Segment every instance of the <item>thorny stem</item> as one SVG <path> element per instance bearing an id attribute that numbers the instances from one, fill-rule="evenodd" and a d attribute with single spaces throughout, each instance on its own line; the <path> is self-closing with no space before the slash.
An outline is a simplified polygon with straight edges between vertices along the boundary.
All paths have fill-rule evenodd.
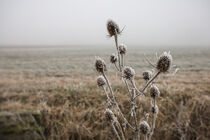
<path id="1" fill-rule="evenodd" d="M 147 83 L 142 91 L 135 96 L 133 100 L 135 100 L 135 98 L 143 94 L 146 94 L 144 92 L 146 91 L 147 87 L 151 84 L 154 79 L 155 81 L 155 77 L 156 79 L 157 77 L 160 73 L 160 71 L 158 71 Z"/>
<path id="2" fill-rule="evenodd" d="M 113 103 L 113 102 L 110 98 L 107 92 L 106 93 L 106 89 L 105 86 L 102 86 L 103 89 L 105 94 L 106 94 L 108 102 Z"/>
<path id="3" fill-rule="evenodd" d="M 130 90 L 129 86 L 126 79 L 122 78 L 125 84 L 130 95 L 130 98 L 132 98 L 132 94 Z"/>
<path id="4" fill-rule="evenodd" d="M 122 140 L 121 139 L 114 125 L 114 122 L 111 123 L 114 131 L 118 139 L 118 140 Z"/>
<path id="5" fill-rule="evenodd" d="M 103 89 L 105 94 L 106 94 L 108 101 L 110 98 L 107 92 L 106 91 L 105 86 L 102 86 Z"/>
<path id="6" fill-rule="evenodd" d="M 132 109 L 133 116 L 135 123 L 135 128 L 136 136 L 136 140 L 139 140 L 140 138 L 139 132 L 137 119 L 136 114 L 135 107 L 135 103 L 133 99 L 131 99 Z M 131 98 L 133 98 L 135 95 L 135 89 L 132 89 L 132 94 Z"/>
<path id="7" fill-rule="evenodd" d="M 134 79 L 130 79 L 131 83 L 133 87 L 138 93 L 138 94 L 142 94 L 141 93 L 136 86 Z"/>
<path id="8" fill-rule="evenodd" d="M 151 138 L 154 132 L 156 119 L 157 118 L 157 114 L 158 113 L 154 112 L 153 119 L 151 132 L 149 134 L 149 140 L 151 140 Z M 156 106 L 156 99 L 154 97 L 154 109 Z"/>
<path id="9" fill-rule="evenodd" d="M 116 47 L 117 48 L 118 58 L 119 67 L 120 73 L 122 71 L 121 66 L 120 54 L 119 50 L 118 41 L 117 31 L 115 29 L 115 36 L 114 34 Z"/>
<path id="10" fill-rule="evenodd" d="M 145 140 L 148 140 L 148 137 L 146 133 L 145 138 Z"/>
<path id="11" fill-rule="evenodd" d="M 116 68 L 118 72 L 119 70 L 119 69 L 116 64 L 115 62 L 114 64 Z"/>
<path id="12" fill-rule="evenodd" d="M 151 66 L 155 68 L 156 66 L 153 64 L 152 63 L 146 56 L 144 53 L 144 56 L 146 60 Z"/>
<path id="13" fill-rule="evenodd" d="M 116 124 L 122 136 L 122 139 L 125 140 L 125 138 L 124 134 L 122 130 L 123 130 L 119 122 L 117 120 Z"/>
<path id="14" fill-rule="evenodd" d="M 121 62 L 121 66 L 123 69 L 124 65 L 124 56 L 125 55 L 121 54 L 121 59 L 122 57 Z"/>
<path id="15" fill-rule="evenodd" d="M 113 101 L 122 118 L 123 118 L 126 124 L 128 124 L 129 127 L 133 129 L 134 129 L 124 116 L 119 107 L 118 103 L 116 101 L 113 90 L 112 89 L 109 81 L 104 72 L 102 73 L 104 77 L 109 88 L 110 92 L 112 96 Z"/>

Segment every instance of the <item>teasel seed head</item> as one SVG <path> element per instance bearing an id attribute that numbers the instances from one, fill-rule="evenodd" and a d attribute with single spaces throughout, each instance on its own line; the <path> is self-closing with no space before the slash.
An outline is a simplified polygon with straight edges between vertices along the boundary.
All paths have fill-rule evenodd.
<path id="1" fill-rule="evenodd" d="M 157 62 L 156 69 L 157 67 L 157 70 L 164 73 L 164 72 L 168 72 L 169 68 L 170 69 L 172 61 L 172 57 L 170 53 L 171 52 L 164 52 L 159 58 Z"/>
<path id="2" fill-rule="evenodd" d="M 127 49 L 126 45 L 122 44 L 120 45 L 119 46 L 119 50 L 120 54 L 125 55 L 127 50 Z"/>
<path id="3" fill-rule="evenodd" d="M 107 71 L 105 61 L 99 57 L 96 57 L 95 66 L 96 70 L 100 73 L 102 73 L 106 71 Z"/>
<path id="4" fill-rule="evenodd" d="M 147 134 L 150 132 L 150 127 L 148 123 L 144 120 L 140 122 L 140 131 L 144 134 L 146 135 Z"/>
<path id="5" fill-rule="evenodd" d="M 123 77 L 125 77 L 127 79 L 133 79 L 135 75 L 135 71 L 132 67 L 126 66 L 123 68 Z"/>
<path id="6" fill-rule="evenodd" d="M 112 37 L 112 36 L 117 34 L 115 33 L 120 34 L 120 30 L 118 25 L 113 21 L 112 20 L 108 20 L 107 25 L 107 29 L 110 37 Z"/>
<path id="7" fill-rule="evenodd" d="M 97 85 L 101 87 L 105 85 L 106 83 L 105 78 L 103 76 L 99 76 L 97 79 Z"/>
<path id="8" fill-rule="evenodd" d="M 157 86 L 153 85 L 152 85 L 150 89 L 150 96 L 153 98 L 159 97 L 160 96 L 160 92 Z"/>
<path id="9" fill-rule="evenodd" d="M 116 63 L 118 58 L 117 57 L 116 53 L 112 53 L 114 54 L 111 54 L 110 58 L 110 62 L 114 64 L 115 63 Z"/>
<path id="10" fill-rule="evenodd" d="M 143 74 L 143 79 L 147 81 L 150 80 L 151 76 L 152 78 L 152 72 L 148 70 L 146 71 L 144 71 Z"/>
<path id="11" fill-rule="evenodd" d="M 157 105 L 153 106 L 152 107 L 152 113 L 154 114 L 158 114 L 159 109 Z"/>
<path id="12" fill-rule="evenodd" d="M 110 109 L 106 109 L 105 111 L 105 115 L 106 119 L 108 122 L 115 121 L 116 119 L 115 115 L 114 114 Z"/>

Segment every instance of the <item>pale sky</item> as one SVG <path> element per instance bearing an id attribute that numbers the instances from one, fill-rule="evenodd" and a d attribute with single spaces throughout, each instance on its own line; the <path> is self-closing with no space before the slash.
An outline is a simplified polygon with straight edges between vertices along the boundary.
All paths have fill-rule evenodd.
<path id="1" fill-rule="evenodd" d="M 120 37 L 120 42 L 131 45 L 158 46 L 210 46 L 210 0 L 102 0 L 22 0 L 0 0 L 0 46 L 9 45 L 81 45 L 106 45 L 113 44 L 113 40 L 107 38 L 106 23 L 108 19 L 112 19 L 122 28 L 125 26 L 123 33 Z"/>

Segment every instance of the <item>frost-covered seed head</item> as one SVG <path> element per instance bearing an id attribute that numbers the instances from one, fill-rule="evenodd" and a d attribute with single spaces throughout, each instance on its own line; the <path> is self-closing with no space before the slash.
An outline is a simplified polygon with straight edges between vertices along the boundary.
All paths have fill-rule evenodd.
<path id="1" fill-rule="evenodd" d="M 143 74 L 143 79 L 147 81 L 148 80 L 151 78 L 152 74 L 152 72 L 148 70 L 146 71 L 144 71 Z"/>
<path id="2" fill-rule="evenodd" d="M 112 20 L 108 20 L 107 25 L 107 29 L 110 37 L 112 37 L 112 36 L 117 34 L 115 33 L 120 34 L 120 30 L 118 25 L 113 21 Z"/>
<path id="3" fill-rule="evenodd" d="M 158 114 L 159 109 L 157 105 L 153 106 L 152 107 L 152 113 L 154 114 Z"/>
<path id="4" fill-rule="evenodd" d="M 106 83 L 105 78 L 103 76 L 99 76 L 97 79 L 97 85 L 100 86 L 104 86 Z"/>
<path id="5" fill-rule="evenodd" d="M 123 75 L 126 79 L 130 79 L 134 78 L 135 74 L 135 70 L 131 67 L 127 66 L 125 66 L 123 70 Z"/>
<path id="6" fill-rule="evenodd" d="M 115 120 L 115 118 L 116 118 L 114 114 L 110 109 L 106 109 L 105 112 L 105 114 L 106 120 L 110 122 Z"/>
<path id="7" fill-rule="evenodd" d="M 100 73 L 104 73 L 102 72 L 107 71 L 105 61 L 99 57 L 97 57 L 95 62 L 95 66 L 96 70 Z"/>
<path id="8" fill-rule="evenodd" d="M 153 98 L 159 97 L 160 96 L 160 92 L 157 86 L 153 85 L 152 85 L 150 89 L 150 96 Z"/>
<path id="9" fill-rule="evenodd" d="M 163 72 L 167 72 L 170 68 L 172 61 L 172 57 L 170 53 L 171 52 L 164 52 L 159 58 L 157 62 L 157 66 L 156 67 L 158 71 Z"/>
<path id="10" fill-rule="evenodd" d="M 140 131 L 144 134 L 148 134 L 150 132 L 150 128 L 149 124 L 145 121 L 141 121 L 140 124 Z"/>
<path id="11" fill-rule="evenodd" d="M 119 50 L 120 54 L 124 54 L 125 56 L 127 49 L 126 45 L 122 44 L 120 45 L 119 46 Z"/>
<path id="12" fill-rule="evenodd" d="M 117 56 L 114 52 L 110 57 L 110 62 L 112 63 L 116 63 L 117 61 Z"/>

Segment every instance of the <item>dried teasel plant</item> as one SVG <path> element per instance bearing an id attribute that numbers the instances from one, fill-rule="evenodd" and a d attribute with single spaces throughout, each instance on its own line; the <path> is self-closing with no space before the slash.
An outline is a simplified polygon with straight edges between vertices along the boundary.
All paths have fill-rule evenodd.
<path id="1" fill-rule="evenodd" d="M 135 83 L 135 77 L 136 73 L 134 69 L 129 66 L 125 66 L 125 56 L 127 52 L 127 48 L 124 44 L 118 45 L 118 35 L 122 32 L 117 24 L 112 20 L 107 21 L 107 30 L 109 34 L 108 37 L 114 37 L 115 40 L 116 52 L 110 55 L 110 62 L 115 66 L 117 71 L 123 82 L 124 82 L 130 98 L 131 112 L 131 116 L 134 122 L 129 122 L 125 116 L 120 109 L 113 90 L 111 84 L 106 75 L 107 67 L 105 62 L 101 57 L 96 57 L 95 64 L 95 68 L 100 75 L 97 79 L 97 85 L 102 88 L 107 98 L 107 104 L 105 112 L 105 117 L 108 123 L 110 123 L 116 136 L 118 140 L 126 139 L 126 130 L 131 129 L 135 134 L 135 139 L 138 140 L 143 136 L 146 140 L 151 139 L 155 129 L 155 125 L 157 116 L 159 110 L 158 106 L 156 102 L 157 98 L 160 96 L 160 92 L 157 86 L 152 83 L 160 74 L 165 74 L 170 70 L 172 63 L 172 57 L 170 52 L 164 52 L 158 59 L 154 66 L 149 60 L 148 62 L 156 69 L 155 73 L 149 70 L 143 72 L 142 76 L 146 83 L 143 89 L 140 90 Z M 136 101 L 137 97 L 142 98 L 146 95 L 146 92 L 149 87 L 151 89 L 147 91 L 150 92 L 151 106 L 151 110 L 152 115 L 151 122 L 149 122 L 149 113 L 147 113 L 141 121 L 136 118 L 141 118 L 141 116 L 137 117 L 136 112 L 137 108 Z M 112 112 L 112 111 L 113 107 L 118 114 L 117 116 Z M 121 121 L 122 124 L 120 124 L 117 117 L 124 121 Z M 130 84 L 127 83 L 130 82 Z"/>

